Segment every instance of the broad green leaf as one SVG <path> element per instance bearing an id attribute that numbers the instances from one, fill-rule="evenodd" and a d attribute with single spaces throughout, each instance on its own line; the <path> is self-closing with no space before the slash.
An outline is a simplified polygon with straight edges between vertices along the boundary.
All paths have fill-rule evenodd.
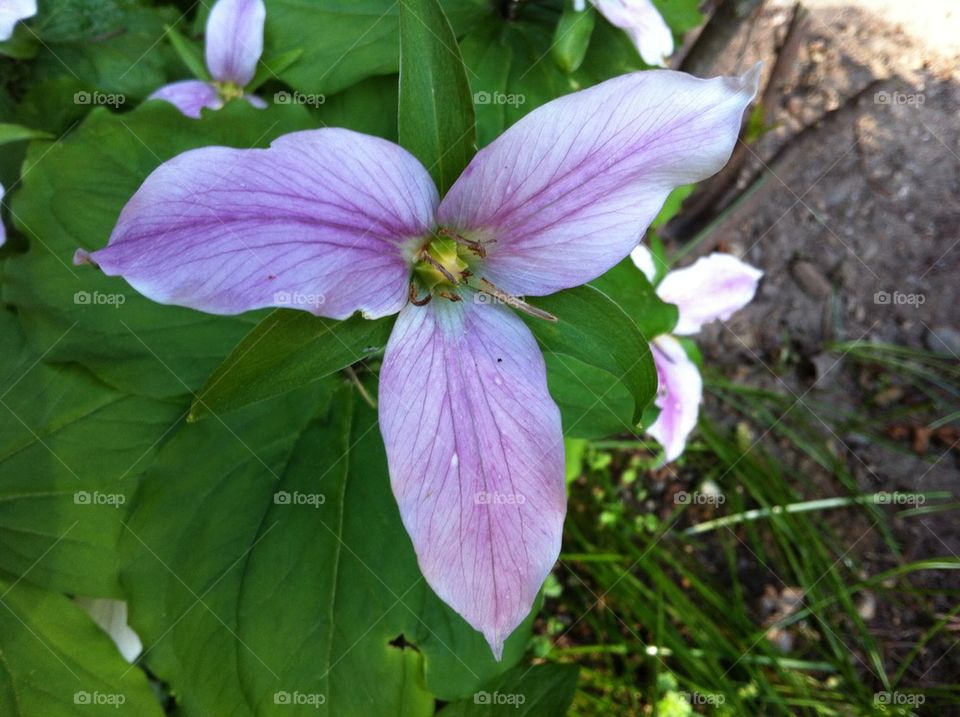
<path id="1" fill-rule="evenodd" d="M 167 37 L 178 56 L 194 78 L 204 80 L 211 80 L 201 48 L 183 36 L 175 27 L 169 25 L 165 27 Z"/>
<path id="2" fill-rule="evenodd" d="M 475 121 L 469 83 L 454 32 L 437 0 L 400 0 L 400 46 L 399 133 L 400 144 L 417 157 L 429 171 L 442 197 L 456 180 L 475 152 L 476 138 Z"/>
<path id="3" fill-rule="evenodd" d="M 398 138 L 397 116 L 398 94 L 398 79 L 397 74 L 367 79 L 354 85 L 348 89 L 329 97 L 325 97 L 318 113 L 320 119 L 325 126 L 342 127 L 377 136 L 396 142 Z"/>
<path id="4" fill-rule="evenodd" d="M 657 377 L 648 342 L 633 319 L 624 308 L 598 289 L 588 285 L 531 300 L 534 305 L 551 313 L 559 319 L 556 323 L 528 317 L 527 322 L 545 351 L 556 354 L 560 357 L 569 356 L 607 372 L 618 378 L 634 399 L 632 418 L 628 416 L 625 422 L 626 426 L 635 426 L 640 420 L 644 407 L 654 399 L 657 388 Z"/>
<path id="5" fill-rule="evenodd" d="M 545 353 L 549 391 L 560 409 L 564 435 L 568 437 L 596 440 L 619 434 L 639 434 L 640 429 L 632 423 L 634 402 L 629 392 L 617 375 L 584 362 L 570 356 Z"/>
<path id="6" fill-rule="evenodd" d="M 375 413 L 359 400 L 354 407 L 349 386 L 333 394 L 337 382 L 329 379 L 253 407 L 188 426 L 168 442 L 144 478 L 122 547 L 126 558 L 122 579 L 130 600 L 133 627 L 152 648 L 144 657 L 151 670 L 178 692 L 182 715 L 337 715 L 432 715 L 434 695 L 450 700 L 467 696 L 520 659 L 529 631 L 529 620 L 508 642 L 504 663 L 495 662 L 483 638 L 437 599 L 423 581 L 391 491 Z"/>
<path id="7" fill-rule="evenodd" d="M 267 81 L 275 79 L 279 79 L 279 75 L 292 66 L 303 56 L 304 52 L 302 48 L 297 48 L 266 59 L 261 59 L 257 67 L 256 73 L 251 81 L 246 88 L 248 92 L 253 92 Z"/>
<path id="8" fill-rule="evenodd" d="M 575 11 L 571 5 L 566 6 L 556 29 L 551 51 L 554 60 L 562 70 L 569 73 L 577 70 L 585 58 L 596 19 L 594 10 L 592 5 L 588 5 L 581 11 Z"/>
<path id="9" fill-rule="evenodd" d="M 477 108 L 478 144 L 482 147 L 491 142 L 510 126 L 534 109 L 557 97 L 592 85 L 619 75 L 645 68 L 627 35 L 598 17 L 592 30 L 588 49 L 578 70 L 569 75 L 551 58 L 559 16 L 555 9 L 531 4 L 523 7 L 520 16 L 509 23 L 494 15 L 479 21 L 460 42 Z M 585 30 L 587 20 L 579 20 L 574 32 Z"/>
<path id="10" fill-rule="evenodd" d="M 28 127 L 24 127 L 19 125 L 0 123 L 0 145 L 18 141 L 37 139 L 52 139 L 52 135 L 41 130 L 32 129 Z"/>
<path id="11" fill-rule="evenodd" d="M 143 672 L 127 663 L 121 656 L 111 640 L 80 607 L 64 596 L 37 588 L 24 581 L 0 579 L 0 670 L 0 713 L 6 717 L 70 717 L 132 715 L 140 717 L 160 717 L 164 714 Z"/>
<path id="12" fill-rule="evenodd" d="M 649 340 L 659 335 L 671 332 L 677 323 L 678 315 L 676 306 L 663 302 L 657 295 L 655 289 L 643 273 L 627 258 L 590 284 L 599 289 L 615 300 L 626 313 L 631 317 L 645 337 Z"/>
<path id="13" fill-rule="evenodd" d="M 449 704 L 438 713 L 438 717 L 539 717 L 544 716 L 559 717 L 566 714 L 572 702 L 576 688 L 579 668 L 575 665 L 555 664 L 544 664 L 529 666 L 518 666 L 476 692 L 471 698 Z"/>
<path id="14" fill-rule="evenodd" d="M 701 0 L 652 0 L 668 25 L 676 35 L 680 35 L 698 26 L 703 20 L 703 16 L 699 9 L 701 4 Z"/>
<path id="15" fill-rule="evenodd" d="M 244 406 L 314 382 L 382 350 L 386 343 L 393 323 L 392 318 L 371 321 L 357 315 L 343 321 L 320 318 L 302 311 L 277 310 L 264 319 L 243 339 L 210 377 L 195 399 L 189 416 L 191 420 Z"/>
<path id="16" fill-rule="evenodd" d="M 47 80 L 68 77 L 84 84 L 89 93 L 102 92 L 109 97 L 88 101 L 88 108 L 103 104 L 126 109 L 147 96 L 167 81 L 166 68 L 175 55 L 163 40 L 165 32 L 164 25 L 174 23 L 179 15 L 174 8 L 145 8 L 126 2 L 121 10 L 114 1 L 106 8 L 86 0 L 68 0 L 58 3 L 60 9 L 53 8 L 40 14 L 32 26 L 39 37 L 40 47 L 28 67 L 24 82 L 26 86 Z M 63 102 L 70 103 L 74 98 L 62 97 Z"/>
<path id="17" fill-rule="evenodd" d="M 282 80 L 296 90 L 310 94 L 333 95 L 364 79 L 397 72 L 399 68 L 399 26 L 400 4 L 395 0 L 266 0 L 265 57 L 276 57 L 293 50 L 302 49 L 304 53 L 300 60 L 279 74 Z M 443 10 L 459 36 L 465 33 L 482 17 L 493 15 L 495 7 L 487 0 L 443 0 Z M 211 3 L 202 3 L 194 27 L 201 34 Z"/>
<path id="18" fill-rule="evenodd" d="M 3 270 L 3 299 L 16 305 L 30 344 L 50 361 L 77 361 L 107 383 L 132 392 L 162 397 L 186 394 L 197 389 L 255 323 L 258 316 L 220 317 L 151 302 L 135 292 L 122 278 L 106 276 L 91 266 L 74 267 L 71 260 L 78 247 L 91 250 L 105 246 L 119 213 L 149 173 L 163 161 L 189 149 L 207 145 L 264 146 L 281 134 L 313 126 L 308 110 L 300 106 L 274 106 L 262 111 L 236 101 L 219 111 L 206 113 L 201 121 L 184 117 L 174 106 L 164 102 L 150 102 L 122 117 L 101 109 L 93 111 L 79 127 L 58 143 L 32 141 L 24 169 L 23 182 L 11 199 L 13 222 L 32 241 L 29 252 L 8 258 Z"/>
<path id="19" fill-rule="evenodd" d="M 0 313 L 0 464 L 0 571 L 24 577 L 47 588 L 92 596 L 119 596 L 117 546 L 125 518 L 131 508 L 139 474 L 149 465 L 158 443 L 184 417 L 182 407 L 146 398 L 121 394 L 97 382 L 90 374 L 75 367 L 53 367 L 40 362 L 40 355 L 27 348 L 14 315 L 6 311 Z"/>

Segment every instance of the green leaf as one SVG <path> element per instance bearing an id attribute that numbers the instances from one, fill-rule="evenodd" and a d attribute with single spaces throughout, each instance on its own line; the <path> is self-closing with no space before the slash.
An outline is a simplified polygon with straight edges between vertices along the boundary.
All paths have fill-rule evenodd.
<path id="1" fill-rule="evenodd" d="M 553 59 L 564 72 L 574 72 L 581 66 L 586 55 L 595 23 L 595 12 L 592 5 L 587 5 L 583 11 L 576 11 L 570 6 L 566 6 L 556 29 L 551 51 Z"/>
<path id="2" fill-rule="evenodd" d="M 144 658 L 152 671 L 176 689 L 182 715 L 344 715 L 432 715 L 435 695 L 447 700 L 465 697 L 515 663 L 525 649 L 530 620 L 509 639 L 503 663 L 496 663 L 481 635 L 441 602 L 424 583 L 392 494 L 375 412 L 360 401 L 354 406 L 350 387 L 333 392 L 336 381 L 326 380 L 252 408 L 188 426 L 167 443 L 143 481 L 122 545 L 126 558 L 122 579 L 131 605 L 132 626 L 151 648 Z M 284 693 L 319 702 L 318 707 L 282 705 Z"/>
<path id="3" fill-rule="evenodd" d="M 438 717 L 483 717 L 498 716 L 523 717 L 560 716 L 566 714 L 571 705 L 577 685 L 579 667 L 575 665 L 557 664 L 545 664 L 530 666 L 521 666 L 514 668 L 480 690 L 470 699 L 449 704 L 438 713 Z"/>
<path id="4" fill-rule="evenodd" d="M 122 278 L 106 276 L 92 267 L 73 267 L 72 258 L 78 248 L 93 250 L 106 245 L 119 213 L 149 173 L 162 162 L 188 149 L 207 145 L 266 146 L 276 136 L 315 125 L 308 112 L 301 106 L 274 106 L 259 111 L 242 102 L 232 103 L 198 121 L 183 116 L 174 106 L 164 102 L 149 102 L 129 114 L 115 115 L 101 108 L 90 113 L 83 124 L 58 143 L 32 141 L 24 167 L 23 182 L 12 197 L 12 216 L 16 225 L 32 242 L 29 252 L 9 257 L 4 266 L 3 299 L 16 305 L 30 344 L 50 361 L 78 362 L 109 384 L 134 393 L 163 397 L 182 395 L 195 391 L 260 317 L 222 317 L 154 303 L 136 293 Z"/>
<path id="5" fill-rule="evenodd" d="M 561 357 L 569 356 L 618 377 L 633 398 L 632 416 L 625 421 L 625 427 L 635 426 L 640 420 L 644 407 L 654 399 L 657 388 L 657 377 L 648 342 L 629 313 L 624 308 L 598 289 L 588 285 L 533 300 L 534 305 L 551 313 L 559 319 L 555 323 L 527 317 L 527 323 L 545 350 Z M 604 396 L 598 395 L 596 400 L 601 401 Z"/>
<path id="6" fill-rule="evenodd" d="M 149 464 L 159 442 L 183 417 L 182 407 L 141 397 L 125 395 L 109 389 L 76 367 L 53 367 L 39 362 L 41 356 L 27 348 L 13 313 L 0 312 L 0 338 L 4 347 L 0 354 L 0 571 L 26 577 L 32 582 L 49 588 L 89 596 L 119 596 L 117 545 L 136 490 L 138 476 Z"/>
<path id="7" fill-rule="evenodd" d="M 399 2 L 393 0 L 266 0 L 267 14 L 265 33 L 266 56 L 275 57 L 300 48 L 304 53 L 301 60 L 278 74 L 289 86 L 304 93 L 332 95 L 368 78 L 398 72 Z M 443 9 L 459 37 L 481 18 L 493 14 L 494 8 L 488 0 L 443 0 Z M 202 3 L 194 26 L 198 33 L 202 31 L 211 3 Z"/>
<path id="8" fill-rule="evenodd" d="M 474 154 L 476 142 L 475 121 L 469 83 L 454 32 L 437 0 L 400 0 L 400 50 L 399 135 L 400 143 L 422 162 L 433 178 L 442 197 L 457 179 Z"/>
<path id="9" fill-rule="evenodd" d="M 0 714 L 10 717 L 78 717 L 134 714 L 145 717 L 160 717 L 164 714 L 143 672 L 127 664 L 110 639 L 81 608 L 64 596 L 42 590 L 23 581 L 0 580 L 0 592 L 4 609 L 0 609 Z"/>
<path id="10" fill-rule="evenodd" d="M 634 402 L 629 392 L 617 375 L 569 356 L 546 353 L 545 358 L 549 391 L 560 409 L 564 436 L 593 440 L 601 439 L 618 434 L 630 434 L 639 435 L 640 429 L 632 424 Z"/>
<path id="11" fill-rule="evenodd" d="M 648 340 L 665 333 L 670 333 L 676 325 L 678 318 L 677 306 L 663 302 L 657 295 L 655 289 L 643 273 L 627 258 L 622 261 L 602 276 L 590 283 L 613 298 L 634 321 L 642 333 Z"/>
<path id="12" fill-rule="evenodd" d="M 304 52 L 302 48 L 298 48 L 273 56 L 266 60 L 261 60 L 258 64 L 256 73 L 251 81 L 246 88 L 248 92 L 253 92 L 266 82 L 272 79 L 279 79 L 279 75 L 292 66 L 303 56 Z"/>
<path id="13" fill-rule="evenodd" d="M 12 142 L 35 139 L 53 139 L 52 135 L 46 132 L 25 127 L 19 125 L 0 123 L 0 145 L 7 144 Z"/>
<path id="14" fill-rule="evenodd" d="M 186 38 L 171 25 L 165 27 L 166 35 L 177 54 L 185 66 L 190 72 L 194 78 L 207 81 L 211 79 L 202 51 L 197 45 Z"/>
<path id="15" fill-rule="evenodd" d="M 244 338 L 210 377 L 192 404 L 189 420 L 193 420 L 253 403 L 314 382 L 382 350 L 386 343 L 393 323 L 392 317 L 374 321 L 357 316 L 341 321 L 319 318 L 303 311 L 278 310 L 263 320 Z"/>

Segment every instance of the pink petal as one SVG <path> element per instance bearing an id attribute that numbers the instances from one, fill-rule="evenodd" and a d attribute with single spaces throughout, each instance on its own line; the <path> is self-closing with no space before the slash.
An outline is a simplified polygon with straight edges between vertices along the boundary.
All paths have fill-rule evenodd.
<path id="1" fill-rule="evenodd" d="M 142 652 L 142 642 L 134 630 L 127 623 L 127 603 L 121 600 L 77 597 L 74 599 L 112 639 L 123 657 L 132 664 Z"/>
<path id="2" fill-rule="evenodd" d="M 400 314 L 387 347 L 380 378 L 380 424 L 386 447 L 392 486 L 425 577 L 436 593 L 485 636 L 498 660 L 505 640 L 529 613 L 539 589 L 558 556 L 566 501 L 563 442 L 559 412 L 547 390 L 544 361 L 532 333 L 518 317 L 502 306 L 475 303 L 470 295 L 460 304 L 436 298 L 426 307 L 407 306 Z"/>
<path id="3" fill-rule="evenodd" d="M 185 116 L 195 119 L 201 119 L 201 109 L 219 110 L 224 103 L 215 87 L 209 83 L 197 80 L 187 80 L 170 84 L 160 88 L 148 97 L 148 99 L 157 99 L 166 101 L 176 106 Z"/>
<path id="4" fill-rule="evenodd" d="M 646 64 L 653 66 L 661 66 L 672 53 L 674 48 L 672 32 L 657 9 L 650 0 L 592 0 L 594 4 L 610 23 L 626 31 Z"/>
<path id="5" fill-rule="evenodd" d="M 428 173 L 410 153 L 388 141 L 341 129 L 321 129 L 290 134 L 275 140 L 269 149 L 202 148 L 179 155 L 154 171 L 124 208 L 107 247 L 87 256 L 81 251 L 76 261 L 92 261 L 109 275 L 122 275 L 135 289 L 156 302 L 187 306 L 214 314 L 234 314 L 271 305 L 297 308 L 340 320 L 359 310 L 371 318 L 396 313 L 406 302 L 410 270 L 400 244 L 430 231 L 438 196 Z"/>
<path id="6" fill-rule="evenodd" d="M 4 41 L 8 40 L 12 37 L 15 26 L 18 22 L 36 15 L 37 11 L 37 4 L 36 0 L 3 0 L 0 3 L 0 41 Z"/>
<path id="7" fill-rule="evenodd" d="M 231 82 L 244 88 L 252 79 L 263 50 L 263 42 L 266 11 L 263 0 L 218 0 L 213 7 L 207 20 L 205 45 L 207 66 L 212 76 L 220 82 Z"/>
<path id="8" fill-rule="evenodd" d="M 702 379 L 696 365 L 689 359 L 680 343 L 673 336 L 663 335 L 655 338 L 652 344 L 654 360 L 657 368 L 659 383 L 659 391 L 655 403 L 661 410 L 659 417 L 646 432 L 664 447 L 666 462 L 673 461 L 683 453 L 687 438 L 696 425 L 702 396 Z"/>
<path id="9" fill-rule="evenodd" d="M 653 254 L 645 246 L 640 244 L 631 252 L 630 257 L 635 266 L 643 273 L 650 282 L 654 281 L 656 274 L 656 264 Z"/>
<path id="10" fill-rule="evenodd" d="M 6 230 L 4 224 L 0 220 L 0 248 L 4 245 L 6 241 Z M 0 200 L 1 202 L 5 194 L 5 190 L 2 184 L 0 184 Z"/>
<path id="11" fill-rule="evenodd" d="M 697 333 L 703 325 L 715 320 L 725 320 L 752 300 L 763 272 L 729 254 L 715 253 L 699 259 L 690 267 L 669 272 L 657 288 L 657 293 L 664 301 L 677 305 L 679 312 L 679 321 L 673 332 L 678 335 L 688 335 Z"/>
<path id="12" fill-rule="evenodd" d="M 527 115 L 477 154 L 441 203 L 439 223 L 491 240 L 484 276 L 511 294 L 543 295 L 585 283 L 605 272 L 629 254 L 674 187 L 699 181 L 715 173 L 726 163 L 738 135 L 743 112 L 756 92 L 758 67 L 742 77 L 703 80 L 672 71 L 649 71 L 625 75 L 553 101 Z"/>

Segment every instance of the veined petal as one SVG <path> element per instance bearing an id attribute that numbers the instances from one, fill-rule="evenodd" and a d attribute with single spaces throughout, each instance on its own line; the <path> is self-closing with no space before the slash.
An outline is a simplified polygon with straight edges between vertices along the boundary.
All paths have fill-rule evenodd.
<path id="1" fill-rule="evenodd" d="M 436 593 L 485 636 L 498 660 L 505 640 L 530 611 L 537 594 L 559 553 L 566 502 L 563 443 L 559 411 L 547 391 L 545 365 L 533 335 L 522 321 L 504 306 L 477 304 L 469 294 L 459 304 L 436 298 L 425 308 L 409 305 L 401 312 L 388 344 L 380 378 L 380 424 L 386 447 L 392 486 L 424 575 Z"/>
<path id="2" fill-rule="evenodd" d="M 655 403 L 662 410 L 657 419 L 646 432 L 664 447 L 666 462 L 673 461 L 683 453 L 687 438 L 696 425 L 702 396 L 702 379 L 697 367 L 688 357 L 681 344 L 670 335 L 660 335 L 652 341 L 653 355 L 658 374 L 659 388 Z"/>
<path id="3" fill-rule="evenodd" d="M 223 101 L 215 87 L 209 83 L 197 80 L 186 80 L 166 85 L 157 90 L 148 97 L 148 99 L 157 99 L 166 101 L 176 106 L 185 116 L 195 119 L 201 119 L 201 109 L 208 109 L 217 110 L 223 107 Z"/>
<path id="4" fill-rule="evenodd" d="M 610 23 L 624 30 L 633 42 L 645 63 L 652 66 L 661 66 L 672 53 L 674 48 L 672 32 L 657 9 L 650 0 L 591 0 Z"/>
<path id="5" fill-rule="evenodd" d="M 268 107 L 268 103 L 262 98 L 256 95 L 252 94 L 246 94 L 242 97 L 252 106 L 257 109 L 265 109 Z"/>
<path id="6" fill-rule="evenodd" d="M 441 203 L 438 222 L 496 243 L 488 243 L 485 276 L 510 294 L 543 295 L 582 284 L 605 272 L 630 253 L 674 186 L 697 182 L 715 173 L 727 162 L 739 132 L 743 112 L 756 92 L 758 67 L 740 78 L 699 79 L 673 71 L 648 71 L 622 76 L 553 101 L 527 115 L 476 155 Z"/>
<path id="7" fill-rule="evenodd" d="M 127 622 L 127 605 L 124 601 L 109 599 L 98 599 L 78 597 L 74 600 L 88 612 L 93 619 L 113 640 L 123 657 L 129 662 L 133 663 L 142 651 L 142 644 L 140 638 L 129 626 Z"/>
<path id="8" fill-rule="evenodd" d="M 342 129 L 322 129 L 293 133 L 275 140 L 269 149 L 202 148 L 182 154 L 154 170 L 123 210 L 107 247 L 88 255 L 81 251 L 75 261 L 96 263 L 108 275 L 121 275 L 138 291 L 156 302 L 187 306 L 214 314 L 232 314 L 268 306 L 296 308 L 339 320 L 358 310 L 373 318 L 396 313 L 406 301 L 410 270 L 400 245 L 408 238 L 425 235 L 431 228 L 438 194 L 426 170 L 410 153 L 391 142 Z"/>
<path id="9" fill-rule="evenodd" d="M 4 41 L 8 40 L 12 37 L 15 26 L 19 21 L 32 17 L 37 14 L 37 4 L 36 0 L 3 0 L 0 4 L 0 41 Z"/>
<path id="10" fill-rule="evenodd" d="M 231 82 L 243 88 L 253 79 L 257 64 L 262 54 L 266 11 L 263 0 L 218 0 L 210 12 L 206 25 L 205 48 L 207 66 L 212 76 L 220 82 Z"/>
<path id="11" fill-rule="evenodd" d="M 725 320 L 752 301 L 763 272 L 729 254 L 715 253 L 699 259 L 689 267 L 669 272 L 657 288 L 657 293 L 662 300 L 677 305 L 679 312 L 679 321 L 673 332 L 678 335 L 688 335 L 697 333 L 703 325 L 715 320 Z"/>

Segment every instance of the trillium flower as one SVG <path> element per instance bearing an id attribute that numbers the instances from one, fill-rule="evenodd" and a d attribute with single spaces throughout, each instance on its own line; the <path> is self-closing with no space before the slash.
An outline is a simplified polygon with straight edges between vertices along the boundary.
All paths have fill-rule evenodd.
<path id="1" fill-rule="evenodd" d="M 662 66 L 675 49 L 672 32 L 657 9 L 650 0 L 589 0 L 612 25 L 624 30 L 629 36 L 645 63 L 652 66 Z M 574 10 L 584 11 L 586 0 L 574 0 Z"/>
<path id="2" fill-rule="evenodd" d="M 127 602 L 119 600 L 76 597 L 75 601 L 92 617 L 95 623 L 109 635 L 116 645 L 122 656 L 129 662 L 133 663 L 142 652 L 142 644 L 139 637 L 127 623 Z"/>
<path id="3" fill-rule="evenodd" d="M 716 253 L 699 259 L 690 267 L 668 272 L 655 290 L 663 301 L 677 305 L 679 316 L 674 333 L 681 336 L 695 335 L 702 326 L 715 320 L 726 320 L 753 299 L 763 272 L 728 254 Z M 689 359 L 681 343 L 672 335 L 664 334 L 652 340 L 653 357 L 658 371 L 659 389 L 656 405 L 661 409 L 658 418 L 646 431 L 664 448 L 666 462 L 673 461 L 683 453 L 687 438 L 696 425 L 702 396 L 702 379 L 695 363 Z M 646 247 L 639 245 L 631 253 L 632 262 L 653 282 L 656 273 L 653 256 Z"/>
<path id="4" fill-rule="evenodd" d="M 166 85 L 152 94 L 148 99 L 160 99 L 174 104 L 188 117 L 199 119 L 203 108 L 216 110 L 222 108 L 226 101 L 242 98 L 257 108 L 266 108 L 266 102 L 260 97 L 245 93 L 244 89 L 253 79 L 263 48 L 264 27 L 266 12 L 263 0 L 218 0 L 211 10 L 207 21 L 205 39 L 206 65 L 214 81 L 186 80 Z"/>
<path id="5" fill-rule="evenodd" d="M 559 553 L 566 500 L 560 412 L 548 392 L 544 362 L 533 334 L 512 309 L 552 318 L 515 297 L 546 295 L 592 281 L 628 255 L 672 188 L 711 176 L 727 162 L 757 82 L 755 70 L 742 77 L 705 80 L 674 72 L 654 71 L 626 75 L 555 100 L 530 113 L 475 156 L 441 202 L 429 172 L 406 150 L 387 140 L 330 127 L 284 135 L 266 149 L 201 148 L 184 153 L 155 169 L 123 210 L 107 247 L 89 254 L 79 251 L 75 261 L 94 263 L 109 275 L 120 275 L 149 299 L 217 314 L 235 314 L 264 307 L 290 306 L 291 297 L 304 297 L 301 309 L 339 320 L 359 311 L 369 319 L 399 314 L 386 347 L 379 383 L 379 417 L 393 490 L 424 575 L 437 594 L 485 636 L 499 660 L 505 639 L 526 616 Z"/>
<path id="6" fill-rule="evenodd" d="M 19 21 L 33 17 L 37 12 L 37 4 L 36 0 L 3 0 L 0 3 L 0 41 L 7 41 L 12 37 L 15 26 Z"/>

